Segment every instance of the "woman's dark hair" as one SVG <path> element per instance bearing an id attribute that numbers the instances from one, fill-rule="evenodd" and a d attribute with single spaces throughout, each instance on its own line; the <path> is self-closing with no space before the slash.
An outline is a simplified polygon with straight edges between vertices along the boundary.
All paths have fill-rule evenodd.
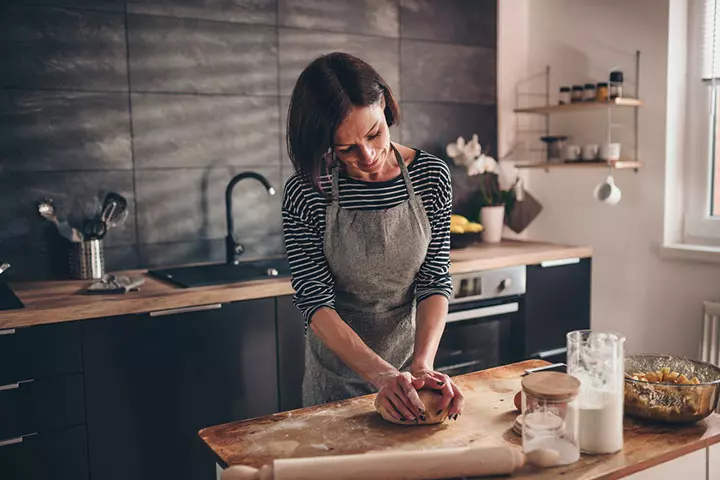
<path id="1" fill-rule="evenodd" d="M 399 106 L 386 82 L 370 65 L 358 58 L 345 53 L 335 52 L 318 58 L 308 65 L 298 78 L 290 101 L 287 125 L 287 149 L 295 171 L 308 177 L 316 187 L 326 167 L 326 154 L 333 145 L 336 130 L 349 113 L 352 106 L 361 107 L 373 105 L 385 99 L 385 116 L 388 126 L 396 125 L 399 121 Z"/>

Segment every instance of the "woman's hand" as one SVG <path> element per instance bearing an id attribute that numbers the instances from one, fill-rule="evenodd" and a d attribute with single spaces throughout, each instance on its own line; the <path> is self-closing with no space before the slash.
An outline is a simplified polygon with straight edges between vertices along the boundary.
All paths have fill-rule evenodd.
<path id="1" fill-rule="evenodd" d="M 417 380 L 416 384 L 423 383 L 417 388 L 427 388 L 441 391 L 443 395 L 443 399 L 440 405 L 441 409 L 448 407 L 448 418 L 455 420 L 462 413 L 464 402 L 464 396 L 458 386 L 454 383 L 450 377 L 442 373 L 433 370 L 429 368 L 412 369 L 412 374 Z"/>
<path id="2" fill-rule="evenodd" d="M 416 378 L 411 373 L 395 371 L 380 376 L 374 383 L 379 389 L 377 396 L 377 402 L 384 407 L 389 414 L 397 420 L 404 421 L 413 421 L 418 423 L 418 420 L 425 420 L 425 411 L 424 406 L 416 391 L 423 386 L 423 382 Z"/>

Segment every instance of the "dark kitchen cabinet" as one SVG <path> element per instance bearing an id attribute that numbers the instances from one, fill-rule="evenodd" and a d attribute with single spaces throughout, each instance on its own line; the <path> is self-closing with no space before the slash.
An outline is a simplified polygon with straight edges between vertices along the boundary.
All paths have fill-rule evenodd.
<path id="1" fill-rule="evenodd" d="M 82 374 L 73 374 L 6 385 L 0 388 L 0 441 L 25 435 L 84 424 L 85 416 Z"/>
<path id="2" fill-rule="evenodd" d="M 14 329 L 0 330 L 0 386 L 12 383 L 67 374 L 80 373 L 82 369 L 82 363 L 80 339 L 80 322 L 69 322 L 53 325 L 43 325 Z"/>
<path id="3" fill-rule="evenodd" d="M 566 335 L 571 330 L 590 329 L 591 268 L 591 258 L 571 259 L 547 262 L 527 267 L 527 290 L 525 302 L 526 310 L 526 352 L 530 353 L 530 358 L 540 358 L 550 361 L 565 361 Z"/>
<path id="4" fill-rule="evenodd" d="M 304 320 L 302 315 L 292 302 L 292 296 L 276 297 L 277 309 L 278 377 L 279 381 L 280 411 L 286 411 L 302 407 L 302 382 L 304 370 L 305 335 Z"/>
<path id="5" fill-rule="evenodd" d="M 197 436 L 197 431 L 205 427 L 272 413 L 278 411 L 278 393 L 275 316 L 275 298 L 92 320 L 83 324 L 83 354 L 85 370 L 86 402 L 91 474 L 93 480 L 151 480 L 164 479 L 211 480 L 215 479 L 214 458 Z"/>
<path id="6" fill-rule="evenodd" d="M 85 427 L 80 425 L 71 428 L 56 430 L 28 435 L 8 440 L 0 441 L 0 477 L 4 480 L 89 480 L 87 445 Z M 116 463 L 121 464 L 123 459 L 119 458 Z"/>

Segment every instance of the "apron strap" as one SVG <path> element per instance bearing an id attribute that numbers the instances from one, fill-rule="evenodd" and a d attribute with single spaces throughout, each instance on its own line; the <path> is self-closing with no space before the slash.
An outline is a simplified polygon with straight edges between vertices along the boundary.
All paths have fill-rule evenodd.
<path id="1" fill-rule="evenodd" d="M 334 205 L 339 205 L 339 169 L 337 165 L 334 165 L 332 169 L 332 201 Z"/>
<path id="2" fill-rule="evenodd" d="M 393 150 L 400 169 L 410 198 L 413 198 L 415 195 L 414 189 L 407 168 L 403 159 L 401 155 L 395 146 L 391 143 L 392 150 Z"/>

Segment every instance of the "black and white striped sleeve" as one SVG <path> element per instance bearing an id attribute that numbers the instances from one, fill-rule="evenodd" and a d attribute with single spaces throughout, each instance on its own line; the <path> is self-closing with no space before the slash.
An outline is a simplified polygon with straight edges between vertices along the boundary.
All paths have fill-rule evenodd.
<path id="1" fill-rule="evenodd" d="M 433 295 L 442 295 L 448 298 L 452 292 L 452 282 L 450 274 L 450 220 L 452 209 L 452 187 L 449 169 L 444 162 L 437 161 L 439 168 L 435 169 L 435 175 L 433 175 L 434 191 L 433 208 L 427 210 L 431 227 L 431 240 L 426 257 L 416 277 L 416 296 L 418 303 L 423 300 Z"/>
<path id="2" fill-rule="evenodd" d="M 310 322 L 313 314 L 322 307 L 335 308 L 334 281 L 324 254 L 323 243 L 323 233 L 317 223 L 312 221 L 309 209 L 305 207 L 305 195 L 299 177 L 293 177 L 287 183 L 284 193 L 282 212 L 284 238 L 287 257 L 290 263 L 292 278 L 292 286 L 295 290 L 294 301 L 296 306 L 302 313 L 305 319 L 306 327 Z"/>

